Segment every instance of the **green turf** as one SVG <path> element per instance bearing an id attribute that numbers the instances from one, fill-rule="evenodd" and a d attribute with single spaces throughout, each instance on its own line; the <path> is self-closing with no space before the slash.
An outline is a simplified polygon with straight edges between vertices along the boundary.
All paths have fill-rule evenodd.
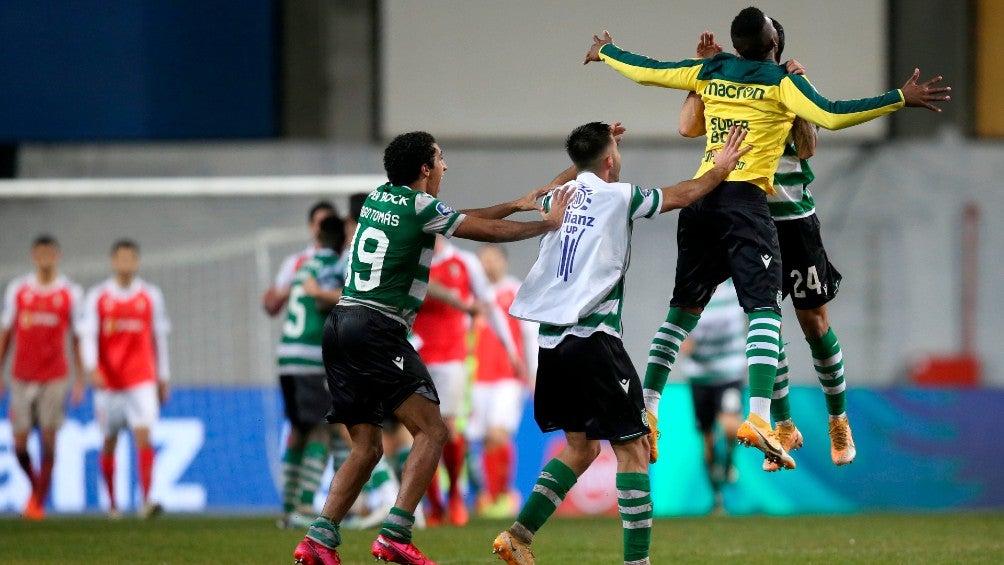
<path id="1" fill-rule="evenodd" d="M 943 514 L 909 515 L 890 514 L 856 516 L 775 518 L 755 517 L 733 518 L 728 517 L 657 519 L 653 533 L 652 563 L 780 563 L 1004 563 L 1004 514 Z M 134 520 L 109 521 L 97 518 L 53 518 L 39 524 L 13 519 L 0 519 L 0 563 L 159 564 L 233 563 L 238 564 L 290 564 L 291 553 L 303 532 L 276 530 L 272 518 L 167 517 L 147 523 Z M 534 545 L 538 563 L 545 565 L 617 564 L 621 562 L 621 523 L 615 518 L 553 519 L 539 533 Z M 490 553 L 491 539 L 509 522 L 475 521 L 465 528 L 444 527 L 416 532 L 416 544 L 439 564 L 498 563 Z M 376 530 L 344 533 L 345 542 L 340 550 L 345 564 L 373 564 L 368 549 Z"/>

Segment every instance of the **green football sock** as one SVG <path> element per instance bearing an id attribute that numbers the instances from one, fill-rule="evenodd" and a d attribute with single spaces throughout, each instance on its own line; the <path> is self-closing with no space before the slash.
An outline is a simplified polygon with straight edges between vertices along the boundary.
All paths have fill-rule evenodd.
<path id="1" fill-rule="evenodd" d="M 304 451 L 301 447 L 289 445 L 286 449 L 282 461 L 283 492 L 282 490 L 283 509 L 285 513 L 289 513 L 293 511 L 299 501 L 299 486 L 300 468 Z"/>
<path id="2" fill-rule="evenodd" d="M 395 506 L 390 511 L 387 517 L 381 527 L 379 534 L 402 543 L 410 543 L 412 539 L 412 530 L 414 525 L 415 519 L 414 515 Z"/>
<path id="3" fill-rule="evenodd" d="M 304 447 L 300 468 L 299 487 L 300 495 L 299 504 L 313 506 L 315 494 L 321 480 L 327 460 L 327 448 L 323 442 L 310 442 Z"/>
<path id="4" fill-rule="evenodd" d="M 831 327 L 820 339 L 807 339 L 812 354 L 814 367 L 820 384 L 825 394 L 828 414 L 832 416 L 840 415 L 846 413 L 846 390 L 842 352 L 838 341 Z"/>
<path id="5" fill-rule="evenodd" d="M 678 354 L 680 346 L 696 325 L 701 316 L 688 313 L 678 308 L 670 308 L 665 321 L 657 331 L 651 343 L 643 386 L 646 408 L 654 414 L 658 415 L 658 406 L 660 398 Z"/>
<path id="6" fill-rule="evenodd" d="M 533 489 L 522 508 L 511 531 L 519 538 L 528 543 L 532 541 L 532 537 L 554 512 L 577 481 L 577 477 L 573 470 L 558 459 L 551 459 L 543 468 Z"/>
<path id="7" fill-rule="evenodd" d="M 647 563 L 649 555 L 653 510 L 651 495 L 650 479 L 647 473 L 616 473 L 616 485 L 618 501 L 618 509 L 622 519 L 623 531 L 623 547 L 625 564 Z"/>
<path id="8" fill-rule="evenodd" d="M 780 334 L 781 316 L 775 312 L 769 311 L 754 311 L 749 314 L 749 326 L 746 353 L 749 377 L 750 411 L 766 421 L 770 421 L 770 400 L 772 396 L 780 346 Z"/>
<path id="9" fill-rule="evenodd" d="M 326 517 L 320 516 L 309 526 L 306 537 L 322 545 L 331 549 L 336 549 L 341 543 L 340 533 L 338 525 L 334 524 Z"/>
<path id="10" fill-rule="evenodd" d="M 770 409 L 772 418 L 775 423 L 791 419 L 790 401 L 788 396 L 789 390 L 789 381 L 788 376 L 789 368 L 783 342 L 781 342 L 775 381 L 774 380 L 772 399 Z"/>

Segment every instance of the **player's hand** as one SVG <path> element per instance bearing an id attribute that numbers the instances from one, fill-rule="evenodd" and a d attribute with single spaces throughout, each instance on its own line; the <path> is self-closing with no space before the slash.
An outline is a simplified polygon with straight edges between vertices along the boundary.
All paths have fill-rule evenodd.
<path id="1" fill-rule="evenodd" d="M 168 401 L 170 397 L 170 387 L 168 382 L 164 381 L 158 381 L 158 399 L 161 406 L 165 405 Z"/>
<path id="2" fill-rule="evenodd" d="M 71 391 L 70 400 L 71 406 L 76 407 L 80 405 L 84 399 L 85 385 L 83 378 L 75 378 Z"/>
<path id="3" fill-rule="evenodd" d="M 805 75 L 805 67 L 795 59 L 790 59 L 784 63 L 785 70 L 789 74 Z"/>
<path id="4" fill-rule="evenodd" d="M 934 105 L 935 102 L 946 102 L 951 100 L 950 96 L 944 94 L 952 91 L 951 87 L 933 86 L 944 78 L 939 75 L 925 82 L 917 84 L 920 74 L 919 68 L 915 68 L 914 72 L 901 89 L 904 97 L 905 106 L 910 107 L 922 107 L 937 112 L 942 112 L 941 108 Z"/>
<path id="5" fill-rule="evenodd" d="M 99 369 L 95 368 L 91 373 L 90 377 L 92 386 L 96 389 L 104 389 L 106 386 L 106 380 L 103 374 Z"/>
<path id="6" fill-rule="evenodd" d="M 544 186 L 538 187 L 534 189 L 514 202 L 516 208 L 520 211 L 542 211 L 541 205 L 538 201 L 542 198 L 556 186 L 550 184 Z"/>
<path id="7" fill-rule="evenodd" d="M 616 143 L 620 143 L 624 134 L 628 130 L 621 124 L 623 123 L 618 121 L 613 123 L 610 127 L 611 134 L 614 138 Z"/>
<path id="8" fill-rule="evenodd" d="M 714 35 L 712 32 L 704 31 L 701 35 L 696 48 L 696 52 L 697 58 L 703 59 L 712 57 L 723 51 L 723 48 L 715 42 Z"/>
<path id="9" fill-rule="evenodd" d="M 599 54 L 600 49 L 605 45 L 613 43 L 611 36 L 607 30 L 603 30 L 603 38 L 593 35 L 593 43 L 586 55 L 583 62 L 584 65 L 590 62 L 597 62 L 601 61 Z"/>
<path id="10" fill-rule="evenodd" d="M 320 292 L 320 288 L 316 280 L 312 277 L 307 277 L 302 284 L 304 291 L 305 295 L 312 297 L 316 297 Z"/>
<path id="11" fill-rule="evenodd" d="M 509 354 L 509 360 L 514 372 L 514 376 L 521 381 L 526 381 L 527 377 L 527 368 L 525 362 L 516 354 Z"/>
<path id="12" fill-rule="evenodd" d="M 565 212 L 572 198 L 577 191 L 576 187 L 563 186 L 558 188 L 553 191 L 549 211 L 541 213 L 544 221 L 548 224 L 551 231 L 559 229 L 563 222 Z"/>
<path id="13" fill-rule="evenodd" d="M 739 126 L 732 126 L 729 131 L 726 141 L 723 147 L 714 154 L 714 159 L 715 167 L 723 169 L 727 172 L 731 172 L 736 166 L 741 157 L 751 150 L 752 146 L 747 145 L 744 149 L 739 147 L 749 131 Z"/>

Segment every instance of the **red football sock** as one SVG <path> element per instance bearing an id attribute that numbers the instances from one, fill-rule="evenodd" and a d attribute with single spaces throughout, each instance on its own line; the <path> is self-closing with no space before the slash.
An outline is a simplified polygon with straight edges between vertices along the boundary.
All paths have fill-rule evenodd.
<path id="1" fill-rule="evenodd" d="M 464 436 L 458 435 L 444 445 L 443 455 L 443 459 L 449 480 L 449 495 L 454 496 L 459 495 L 459 479 L 464 465 L 466 446 Z"/>
<path id="2" fill-rule="evenodd" d="M 437 472 L 434 474 L 427 491 L 426 498 L 429 505 L 430 515 L 435 519 L 441 518 L 443 511 L 443 504 L 440 491 L 438 468 L 437 466 Z"/>
<path id="3" fill-rule="evenodd" d="M 116 509 L 117 507 L 114 490 L 115 466 L 115 458 L 114 454 L 108 454 L 102 453 L 100 457 L 100 467 L 106 486 L 110 502 L 110 509 Z"/>
<path id="4" fill-rule="evenodd" d="M 513 453 L 512 445 L 508 443 L 493 446 L 485 451 L 484 462 L 486 477 L 486 488 L 493 501 L 507 491 L 511 480 Z"/>
<path id="5" fill-rule="evenodd" d="M 147 446 L 140 449 L 138 455 L 139 471 L 139 475 L 143 497 L 143 501 L 147 501 L 152 480 L 152 474 L 154 462 L 155 450 L 152 446 Z"/>
<path id="6" fill-rule="evenodd" d="M 40 505 L 44 506 L 50 488 L 54 465 L 54 460 L 51 456 L 42 458 L 38 482 L 37 499 Z"/>

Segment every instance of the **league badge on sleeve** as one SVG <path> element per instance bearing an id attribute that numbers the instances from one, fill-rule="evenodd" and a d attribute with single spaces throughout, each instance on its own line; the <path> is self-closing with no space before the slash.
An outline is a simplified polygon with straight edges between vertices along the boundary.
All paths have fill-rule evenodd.
<path id="1" fill-rule="evenodd" d="M 450 216 L 456 213 L 454 209 L 445 204 L 441 202 L 437 202 L 436 206 L 436 210 L 440 215 L 445 216 Z"/>

